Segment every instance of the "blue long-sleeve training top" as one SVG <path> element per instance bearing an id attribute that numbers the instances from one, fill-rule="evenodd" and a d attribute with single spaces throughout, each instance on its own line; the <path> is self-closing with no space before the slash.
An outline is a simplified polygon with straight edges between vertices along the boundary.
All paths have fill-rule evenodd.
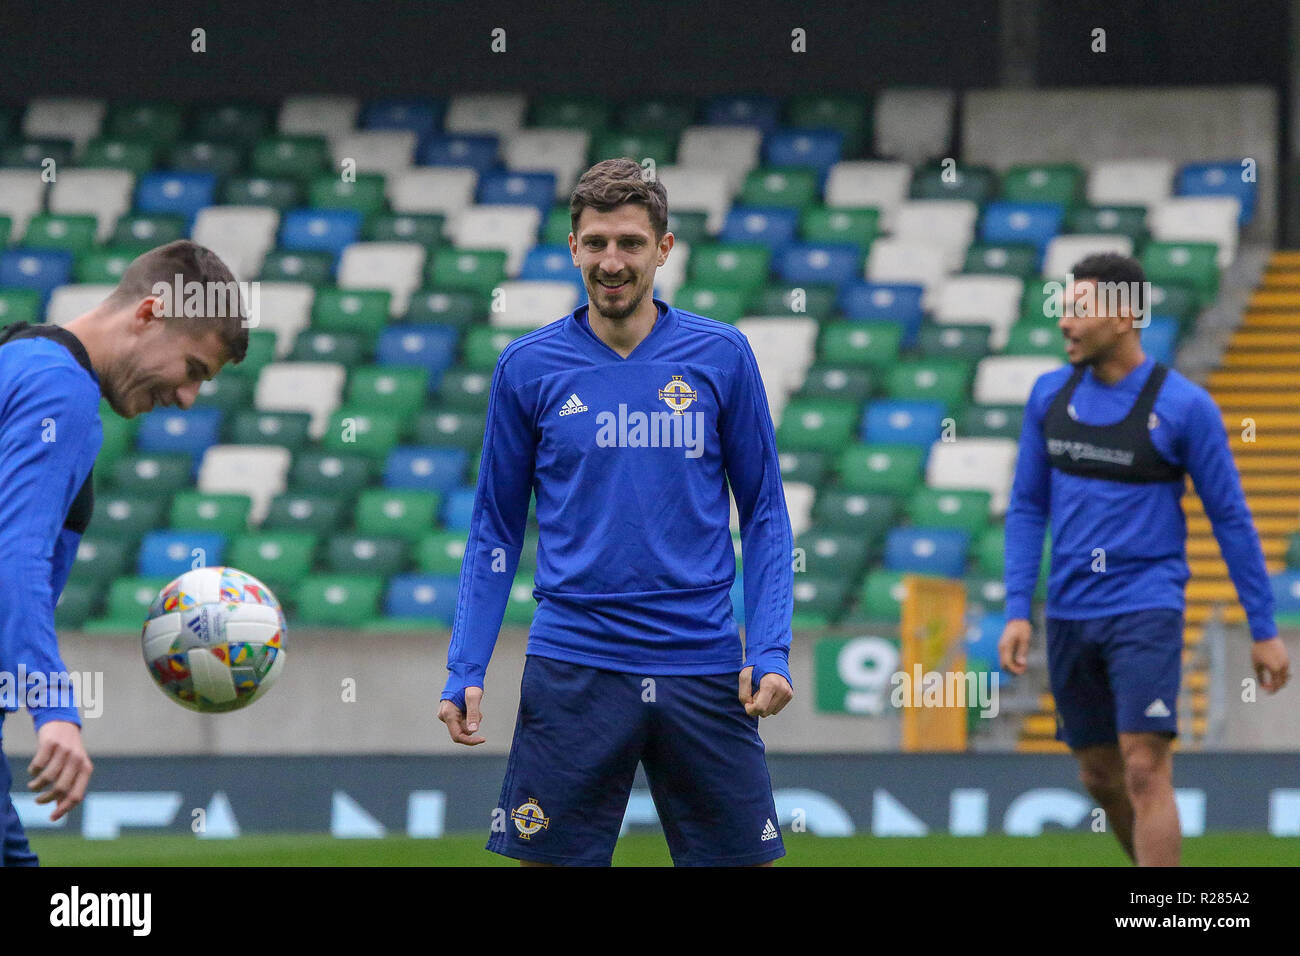
<path id="1" fill-rule="evenodd" d="M 90 475 L 103 439 L 99 415 L 100 383 L 80 342 L 66 330 L 30 326 L 0 347 L 0 591 L 0 671 L 16 682 L 20 673 L 43 675 L 49 686 L 66 671 L 56 641 L 54 610 L 70 572 L 93 505 Z M 53 719 L 81 724 L 74 701 L 71 706 L 30 706 L 36 730 Z M 65 703 L 51 696 L 52 704 Z"/>
<path id="2" fill-rule="evenodd" d="M 1090 478 L 1053 466 L 1043 425 L 1055 400 L 1074 372 L 1069 365 L 1042 375 L 1034 385 L 1025 410 L 1011 500 L 1005 523 L 1006 617 L 1027 619 L 1039 570 L 1043 536 L 1049 517 L 1051 526 L 1051 562 L 1046 611 L 1051 618 L 1085 619 L 1150 608 L 1185 609 L 1185 585 L 1190 576 L 1186 556 L 1186 520 L 1180 503 L 1186 486 L 1179 472 L 1189 474 L 1202 501 L 1256 641 L 1275 636 L 1274 600 L 1258 535 L 1246 503 L 1220 411 L 1206 391 L 1171 368 L 1157 393 L 1145 427 L 1157 458 L 1146 463 L 1149 473 L 1170 479 L 1141 482 Z M 1119 382 L 1107 386 L 1086 369 L 1068 401 L 1068 418 L 1088 426 L 1116 426 L 1132 412 L 1156 363 L 1149 357 Z M 1120 451 L 1082 442 L 1058 442 L 1055 452 L 1102 467 L 1124 459 Z"/>
<path id="3" fill-rule="evenodd" d="M 474 511 L 462 568 L 443 696 L 464 709 L 464 688 L 482 685 L 520 557 L 531 493 L 535 493 L 539 536 L 534 596 L 538 601 L 528 640 L 527 653 L 610 670 L 656 675 L 725 673 L 753 664 L 755 687 L 767 671 L 789 678 L 788 655 L 793 598 L 792 539 L 770 414 L 756 361 L 746 339 L 735 327 L 655 302 L 659 313 L 650 333 L 625 360 L 597 337 L 587 323 L 587 306 L 512 342 L 501 354 L 493 377 Z M 744 654 L 729 598 L 735 575 L 728 483 L 736 500 L 741 525 L 746 633 Z"/>

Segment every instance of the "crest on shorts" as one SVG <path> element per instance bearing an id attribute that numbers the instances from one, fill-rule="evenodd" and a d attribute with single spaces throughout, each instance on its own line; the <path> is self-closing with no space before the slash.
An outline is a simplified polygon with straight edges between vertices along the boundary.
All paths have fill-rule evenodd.
<path id="1" fill-rule="evenodd" d="M 698 396 L 697 392 L 684 382 L 682 375 L 673 375 L 670 382 L 658 391 L 659 398 L 667 404 L 676 414 L 680 414 L 686 410 Z"/>
<path id="2" fill-rule="evenodd" d="M 549 819 L 545 814 L 535 798 L 531 797 L 511 812 L 511 817 L 521 838 L 527 840 L 538 832 L 549 828 Z"/>

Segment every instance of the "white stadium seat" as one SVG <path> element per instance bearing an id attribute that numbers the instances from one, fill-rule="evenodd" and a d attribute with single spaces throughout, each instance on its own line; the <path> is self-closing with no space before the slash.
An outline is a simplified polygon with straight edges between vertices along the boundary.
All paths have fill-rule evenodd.
<path id="1" fill-rule="evenodd" d="M 955 95 L 951 90 L 931 89 L 886 89 L 877 97 L 874 116 L 875 150 L 877 155 L 898 158 L 910 163 L 951 155 L 953 117 L 955 106 Z"/>
<path id="2" fill-rule="evenodd" d="M 1028 399 L 1034 384 L 1040 376 L 1056 369 L 1064 364 L 1063 360 L 1049 356 L 990 356 L 978 361 L 972 395 L 976 403 L 990 405 L 1024 405 Z"/>
<path id="3" fill-rule="evenodd" d="M 251 500 L 249 519 L 251 525 L 258 526 L 265 519 L 273 499 L 286 490 L 291 457 L 290 451 L 282 446 L 240 445 L 212 445 L 205 452 L 199 469 L 197 487 L 200 492 L 207 494 L 246 494 Z"/>
<path id="4" fill-rule="evenodd" d="M 775 317 L 747 317 L 740 320 L 736 326 L 746 337 L 755 356 L 764 385 L 774 422 L 778 422 L 791 394 L 801 386 L 814 359 L 819 326 L 815 318 Z"/>
<path id="5" fill-rule="evenodd" d="M 45 200 L 45 184 L 39 175 L 28 169 L 0 169 L 0 214 L 11 219 L 10 235 L 12 240 L 21 237 L 26 231 L 30 218 L 41 211 Z"/>
<path id="6" fill-rule="evenodd" d="M 691 255 L 691 247 L 688 242 L 677 240 L 663 266 L 656 270 L 655 285 L 661 299 L 671 302 L 677 291 L 685 282 Z"/>
<path id="7" fill-rule="evenodd" d="M 579 303 L 580 294 L 575 284 L 565 281 L 524 280 L 503 282 L 497 288 L 498 296 L 494 296 L 494 301 L 500 303 L 500 309 L 494 308 L 489 317 L 491 326 L 507 328 L 537 328 L 552 322 L 573 311 Z"/>
<path id="8" fill-rule="evenodd" d="M 798 538 L 812 526 L 812 511 L 817 491 L 812 485 L 800 482 L 784 482 L 783 489 L 793 537 Z"/>
<path id="9" fill-rule="evenodd" d="M 756 126 L 700 125 L 688 127 L 682 131 L 677 152 L 677 163 L 687 167 L 720 169 L 726 172 L 730 191 L 733 195 L 738 191 L 748 173 L 759 165 L 762 133 Z"/>
<path id="10" fill-rule="evenodd" d="M 386 181 L 386 192 L 394 212 L 415 214 L 434 213 L 453 216 L 473 204 L 478 182 L 477 170 L 467 167 L 418 167 L 395 174 Z"/>
<path id="11" fill-rule="evenodd" d="M 921 199 L 900 202 L 895 214 L 893 237 L 899 239 L 932 243 L 942 246 L 946 253 L 947 271 L 959 271 L 964 263 L 967 249 L 973 239 L 979 211 L 978 206 L 969 200 Z"/>
<path id="12" fill-rule="evenodd" d="M 1175 164 L 1163 159 L 1101 161 L 1091 169 L 1087 184 L 1087 199 L 1092 205 L 1128 205 L 1153 206 L 1170 196 Z"/>
<path id="13" fill-rule="evenodd" d="M 947 272 L 947 254 L 944 248 L 933 243 L 884 237 L 876 240 L 871 245 L 866 264 L 866 278 L 874 282 L 916 284 L 924 287 L 923 304 L 928 309 L 932 307 Z"/>
<path id="14" fill-rule="evenodd" d="M 840 162 L 831 167 L 825 186 L 825 204 L 829 207 L 873 207 L 879 209 L 881 228 L 892 231 L 895 210 L 907 198 L 912 176 L 912 168 L 908 163 L 855 160 Z"/>
<path id="15" fill-rule="evenodd" d="M 352 130 L 334 135 L 330 138 L 330 147 L 334 163 L 331 171 L 337 176 L 343 169 L 342 163 L 349 159 L 354 160 L 356 172 L 376 172 L 391 176 L 413 166 L 417 134 L 409 130 Z"/>
<path id="16" fill-rule="evenodd" d="M 282 104 L 278 119 L 278 132 L 287 135 L 321 135 L 327 137 L 347 133 L 355 129 L 359 110 L 359 98 L 343 96 L 297 96 L 286 99 Z"/>
<path id="17" fill-rule="evenodd" d="M 390 292 L 390 315 L 395 318 L 404 315 L 408 308 L 411 294 L 421 287 L 426 255 L 425 247 L 417 243 L 387 242 L 361 242 L 348 245 L 343 251 L 338 268 L 338 284 L 340 288 L 359 289 L 384 289 Z"/>
<path id="18" fill-rule="evenodd" d="M 1095 254 L 1114 253 L 1126 256 L 1133 255 L 1133 242 L 1129 236 L 1116 234 L 1072 234 L 1055 236 L 1048 244 L 1042 271 L 1043 277 L 1050 279 L 1062 279 L 1068 275 L 1075 264 L 1087 256 Z"/>
<path id="19" fill-rule="evenodd" d="M 528 205 L 480 204 L 465 209 L 450 222 L 449 227 L 455 247 L 465 249 L 504 249 L 507 253 L 506 272 L 508 276 L 518 275 L 527 252 L 535 245 L 542 215 L 537 207 Z"/>
<path id="20" fill-rule="evenodd" d="M 1014 469 L 1018 446 L 1015 440 L 998 438 L 962 438 L 954 442 L 939 441 L 932 444 L 926 468 L 926 485 L 933 488 L 967 490 L 981 490 L 990 492 L 992 514 L 1005 515 L 1014 478 Z"/>
<path id="21" fill-rule="evenodd" d="M 112 284 L 71 284 L 57 287 L 51 295 L 46 312 L 46 323 L 61 326 L 100 305 L 117 287 Z"/>
<path id="22" fill-rule="evenodd" d="M 934 309 L 935 321 L 944 324 L 979 324 L 993 327 L 989 345 L 998 351 L 1006 345 L 1010 328 L 1017 320 L 1024 289 L 1023 279 L 1012 276 L 962 274 L 949 276 L 935 298 Z"/>
<path id="23" fill-rule="evenodd" d="M 250 314 L 250 327 L 272 331 L 276 334 L 275 357 L 280 358 L 287 356 L 292 350 L 299 333 L 309 326 L 315 294 L 314 286 L 306 283 L 286 282 L 257 282 L 258 295 L 252 296 L 249 304 Z"/>
<path id="24" fill-rule="evenodd" d="M 72 140 L 74 147 L 74 155 L 80 154 L 89 141 L 100 134 L 105 113 L 105 102 L 95 99 L 67 98 L 38 98 L 30 101 L 24 114 L 22 129 L 24 136 L 31 139 L 49 138 Z"/>
<path id="25" fill-rule="evenodd" d="M 97 218 L 97 241 L 102 242 L 108 241 L 119 218 L 131 208 L 135 177 L 128 170 L 75 168 L 60 171 L 55 182 L 50 186 L 49 201 L 50 212 L 58 214 L 94 214 Z"/>
<path id="26" fill-rule="evenodd" d="M 275 246 L 276 233 L 279 223 L 279 212 L 272 207 L 252 206 L 208 206 L 198 212 L 192 232 L 192 240 L 214 251 L 230 268 L 237 280 L 249 281 L 258 277 L 267 252 Z"/>
<path id="27" fill-rule="evenodd" d="M 330 415 L 340 406 L 347 375 L 345 367 L 335 363 L 307 362 L 272 362 L 260 371 L 254 397 L 254 407 L 260 411 L 308 412 L 311 416 L 309 431 L 313 439 L 319 440 L 327 429 Z"/>
<path id="28" fill-rule="evenodd" d="M 664 186 L 668 195 L 669 208 L 677 212 L 702 211 L 707 214 L 706 229 L 711 234 L 716 234 L 722 229 L 732 203 L 730 179 L 726 171 L 712 166 L 701 167 L 680 165 L 659 166 L 657 173 L 659 180 Z"/>
<path id="29" fill-rule="evenodd" d="M 1199 196 L 1195 197 L 1174 197 L 1161 202 L 1150 211 L 1148 220 L 1152 238 L 1162 241 L 1189 242 L 1210 242 L 1218 245 L 1217 263 L 1220 268 L 1226 268 L 1234 261 L 1238 242 L 1238 225 L 1240 210 L 1240 199 L 1230 196 Z"/>
<path id="30" fill-rule="evenodd" d="M 590 138 L 590 134 L 584 130 L 562 128 L 529 128 L 510 134 L 503 145 L 504 164 L 512 171 L 541 171 L 554 173 L 556 179 L 556 201 L 567 200 L 580 175 L 585 170 Z"/>
<path id="31" fill-rule="evenodd" d="M 453 96 L 447 109 L 444 125 L 447 132 L 464 134 L 481 133 L 495 134 L 501 137 L 509 136 L 523 127 L 527 108 L 526 95 L 515 93 L 468 93 Z"/>

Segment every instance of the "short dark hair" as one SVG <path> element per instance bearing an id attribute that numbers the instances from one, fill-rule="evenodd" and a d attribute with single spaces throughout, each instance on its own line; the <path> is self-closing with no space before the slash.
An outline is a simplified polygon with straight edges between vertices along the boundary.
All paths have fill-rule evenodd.
<path id="1" fill-rule="evenodd" d="M 1145 273 L 1140 263 L 1136 258 L 1115 253 L 1097 253 L 1085 257 L 1073 266 L 1071 273 L 1074 280 L 1085 279 L 1095 280 L 1099 283 L 1116 284 L 1132 291 L 1132 297 L 1126 300 L 1134 317 L 1144 316 L 1147 303 L 1145 299 Z"/>
<path id="2" fill-rule="evenodd" d="M 600 161 L 584 173 L 572 192 L 570 201 L 571 229 L 576 234 L 582 210 L 589 207 L 599 212 L 607 212 L 627 203 L 636 203 L 645 206 L 656 240 L 661 239 L 667 231 L 668 206 L 666 189 L 656 177 L 647 175 L 641 164 L 631 158 L 624 157 Z"/>
<path id="3" fill-rule="evenodd" d="M 182 288 L 196 282 L 206 289 L 228 290 L 233 307 L 219 310 L 223 315 L 185 315 L 179 308 L 172 310 L 178 313 L 164 318 L 189 334 L 202 334 L 216 326 L 230 362 L 237 364 L 246 356 L 249 337 L 246 308 L 232 272 L 213 251 L 190 240 L 178 240 L 140 254 L 127 266 L 116 288 L 106 301 L 112 307 L 127 307 L 153 294 L 159 283 L 172 287 L 178 280 Z"/>

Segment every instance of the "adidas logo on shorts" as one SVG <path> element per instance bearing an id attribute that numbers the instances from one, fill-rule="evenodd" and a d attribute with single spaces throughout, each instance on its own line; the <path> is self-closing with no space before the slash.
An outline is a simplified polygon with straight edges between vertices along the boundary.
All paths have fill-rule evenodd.
<path id="1" fill-rule="evenodd" d="M 770 818 L 768 818 L 761 834 L 761 841 L 764 842 L 779 838 L 779 832 L 772 822 Z"/>
<path id="2" fill-rule="evenodd" d="M 585 412 L 589 410 L 588 406 L 582 403 L 579 397 L 574 392 L 567 400 L 558 413 L 561 417 L 574 414 Z"/>

